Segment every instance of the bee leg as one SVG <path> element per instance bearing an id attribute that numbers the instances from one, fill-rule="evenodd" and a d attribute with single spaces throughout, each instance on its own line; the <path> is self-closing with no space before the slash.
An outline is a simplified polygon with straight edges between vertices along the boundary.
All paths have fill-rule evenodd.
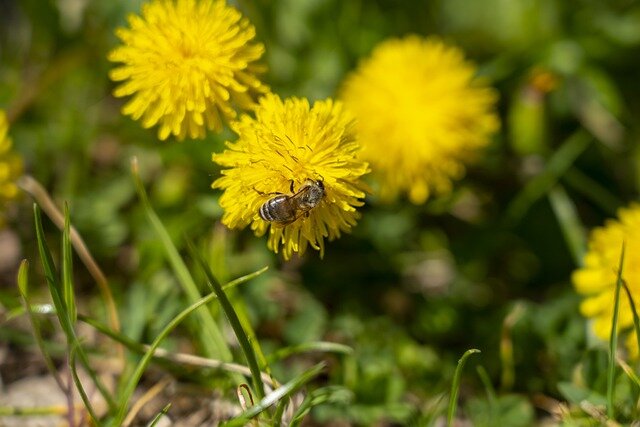
<path id="1" fill-rule="evenodd" d="M 256 191 L 259 195 L 263 196 L 276 195 L 281 195 L 285 193 L 278 192 L 274 192 L 266 193 L 256 189 L 255 187 L 252 187 L 254 191 Z"/>

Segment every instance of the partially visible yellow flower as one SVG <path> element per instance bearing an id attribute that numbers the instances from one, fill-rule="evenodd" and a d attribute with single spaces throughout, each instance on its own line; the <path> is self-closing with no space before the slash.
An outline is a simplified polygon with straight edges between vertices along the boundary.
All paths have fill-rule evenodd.
<path id="1" fill-rule="evenodd" d="M 21 157 L 16 154 L 12 149 L 12 141 L 8 134 L 8 121 L 4 111 L 0 109 L 0 225 L 4 224 L 3 214 L 7 203 L 18 196 L 19 190 L 16 181 L 21 174 L 23 169 Z"/>
<path id="2" fill-rule="evenodd" d="M 490 135 L 499 128 L 499 120 L 494 110 L 498 94 L 482 80 L 475 77 L 476 67 L 465 59 L 462 51 L 435 38 L 424 39 L 417 36 L 410 36 L 403 39 L 391 39 L 377 46 L 370 57 L 361 62 L 356 70 L 346 78 L 341 91 L 341 98 L 357 119 L 359 137 L 363 148 L 362 155 L 371 165 L 374 177 L 379 186 L 379 196 L 388 202 L 405 192 L 414 204 L 424 203 L 432 193 L 448 193 L 451 189 L 453 180 L 461 178 L 465 172 L 465 165 L 476 157 L 479 151 L 489 143 Z"/>
<path id="3" fill-rule="evenodd" d="M 222 153 L 213 155 L 213 161 L 225 168 L 212 186 L 225 190 L 219 201 L 224 211 L 222 222 L 230 228 L 243 228 L 249 225 L 258 237 L 269 230 L 268 247 L 276 253 L 282 247 L 284 259 L 289 259 L 293 253 L 303 254 L 308 245 L 324 254 L 324 238 L 331 240 L 350 230 L 360 216 L 355 207 L 361 206 L 366 191 L 360 177 L 368 172 L 368 165 L 357 157 L 358 147 L 351 116 L 345 113 L 341 103 L 328 100 L 315 102 L 312 108 L 306 99 L 290 98 L 283 101 L 276 95 L 271 94 L 262 98 L 255 112 L 256 118 L 245 115 L 230 125 L 240 138 L 235 142 L 227 142 L 228 149 Z M 305 214 L 301 214 L 292 222 L 284 226 L 263 220 L 259 214 L 260 207 L 279 193 L 290 196 L 292 183 L 296 193 L 310 180 L 323 182 L 324 194 L 319 204 Z"/>
<path id="4" fill-rule="evenodd" d="M 593 319 L 593 330 L 596 336 L 604 340 L 608 340 L 611 332 L 614 303 L 614 298 L 623 242 L 625 246 L 625 257 L 622 271 L 624 279 L 631 292 L 636 307 L 640 310 L 640 232 L 640 204 L 632 203 L 629 207 L 620 209 L 617 220 L 608 220 L 603 227 L 596 228 L 590 233 L 588 251 L 584 258 L 584 266 L 573 273 L 572 281 L 578 293 L 585 295 L 585 299 L 581 304 L 580 310 L 584 316 Z M 628 330 L 630 334 L 626 342 L 632 356 L 637 357 L 638 349 L 636 338 L 633 328 L 633 313 L 627 296 L 623 289 L 620 296 L 618 327 L 620 331 Z"/>
<path id="5" fill-rule="evenodd" d="M 268 92 L 268 88 L 255 76 L 265 70 L 257 63 L 264 51 L 264 45 L 253 42 L 256 30 L 235 8 L 228 6 L 221 0 L 153 0 L 142 7 L 142 16 L 132 15 L 128 17 L 129 28 L 118 28 L 116 34 L 124 44 L 109 52 L 108 60 L 123 64 L 111 71 L 110 79 L 122 83 L 113 91 L 116 97 L 133 96 L 124 106 L 122 112 L 136 120 L 141 120 L 143 127 L 148 128 L 159 125 L 158 136 L 162 141 L 172 134 L 179 139 L 204 137 L 206 129 L 220 131 L 224 120 L 236 118 L 235 108 L 248 109 L 254 107 L 254 96 Z"/>

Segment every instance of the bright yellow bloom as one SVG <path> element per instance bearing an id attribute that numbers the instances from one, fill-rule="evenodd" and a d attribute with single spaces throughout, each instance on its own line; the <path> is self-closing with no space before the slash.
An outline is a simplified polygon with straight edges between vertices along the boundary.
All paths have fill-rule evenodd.
<path id="1" fill-rule="evenodd" d="M 283 101 L 277 96 L 271 94 L 261 98 L 255 118 L 245 115 L 230 125 L 240 138 L 235 142 L 227 142 L 228 149 L 222 153 L 213 155 L 213 161 L 226 168 L 212 186 L 225 190 L 219 201 L 224 211 L 222 222 L 230 228 L 243 228 L 249 225 L 259 237 L 269 230 L 268 247 L 276 253 L 282 245 L 284 259 L 289 259 L 294 252 L 303 254 L 308 245 L 324 254 L 324 238 L 331 240 L 350 230 L 360 216 L 355 207 L 361 206 L 366 191 L 360 177 L 368 172 L 368 165 L 356 156 L 360 146 L 356 140 L 352 118 L 345 113 L 341 103 L 330 100 L 318 101 L 311 107 L 306 99 L 291 98 Z M 284 226 L 263 220 L 259 214 L 260 207 L 279 193 L 291 196 L 291 182 L 296 193 L 310 181 L 321 181 L 324 187 L 324 195 L 318 204 L 305 214 L 298 211 L 296 220 Z"/>
<path id="2" fill-rule="evenodd" d="M 118 28 L 115 33 L 124 43 L 109 53 L 108 60 L 123 64 L 110 72 L 111 79 L 122 83 L 113 91 L 116 97 L 133 96 L 124 106 L 122 112 L 136 120 L 141 119 L 143 127 L 149 128 L 159 124 L 158 136 L 162 141 L 172 134 L 182 141 L 187 136 L 194 138 L 203 138 L 207 129 L 219 131 L 223 128 L 222 119 L 229 120 L 237 117 L 234 108 L 248 109 L 254 107 L 254 96 L 268 92 L 268 88 L 255 76 L 265 70 L 256 63 L 265 51 L 262 44 L 252 42 L 255 36 L 255 29 L 235 8 L 228 6 L 222 0 L 153 0 L 142 7 L 142 17 L 133 14 L 128 17 L 129 28 Z"/>
<path id="3" fill-rule="evenodd" d="M 488 144 L 490 135 L 499 128 L 499 119 L 493 110 L 497 99 L 497 92 L 475 77 L 475 66 L 464 59 L 463 52 L 456 47 L 448 46 L 435 38 L 423 39 L 417 36 L 410 36 L 403 39 L 392 39 L 379 45 L 368 58 L 361 62 L 356 71 L 347 77 L 342 87 L 341 96 L 347 107 L 356 116 L 363 157 L 369 162 L 379 187 L 378 193 L 383 200 L 390 201 L 405 191 L 412 203 L 423 204 L 432 193 L 446 193 L 451 190 L 452 181 L 464 176 L 465 164 L 475 158 L 480 150 Z"/>
<path id="4" fill-rule="evenodd" d="M 4 223 L 3 215 L 7 202 L 15 198 L 20 193 L 16 182 L 17 178 L 21 175 L 23 170 L 21 157 L 16 154 L 12 149 L 12 141 L 8 134 L 8 123 L 6 115 L 4 111 L 0 110 L 0 226 Z"/>
<path id="5" fill-rule="evenodd" d="M 623 278 L 630 290 L 636 306 L 640 312 L 640 261 L 638 257 L 640 253 L 640 204 L 634 203 L 627 208 L 619 209 L 617 220 L 608 220 L 603 227 L 595 228 L 591 233 L 589 241 L 588 251 L 584 258 L 584 266 L 573 273 L 572 280 L 577 292 L 586 296 L 580 308 L 583 315 L 594 319 L 593 328 L 595 335 L 604 340 L 609 340 L 611 331 L 616 283 L 623 242 L 625 246 L 625 257 L 623 267 Z M 631 333 L 626 342 L 632 356 L 636 357 L 638 353 L 638 348 L 633 326 L 633 316 L 630 304 L 626 293 L 622 289 L 620 301 L 618 323 L 619 331 L 627 330 Z"/>

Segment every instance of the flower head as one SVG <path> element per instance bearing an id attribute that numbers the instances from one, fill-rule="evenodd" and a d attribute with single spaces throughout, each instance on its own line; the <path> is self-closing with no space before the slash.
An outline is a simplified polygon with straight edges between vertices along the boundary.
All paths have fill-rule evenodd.
<path id="1" fill-rule="evenodd" d="M 22 172 L 22 162 L 21 157 L 16 154 L 12 149 L 12 141 L 8 134 L 8 121 L 5 112 L 0 109 L 0 225 L 4 223 L 2 216 L 8 202 L 18 196 L 19 190 L 16 181 Z"/>
<path id="2" fill-rule="evenodd" d="M 406 192 L 413 203 L 419 204 L 425 202 L 431 193 L 445 193 L 451 190 L 453 180 L 461 178 L 465 171 L 465 164 L 473 159 L 481 148 L 488 144 L 490 135 L 498 129 L 499 121 L 493 110 L 497 97 L 496 92 L 474 76 L 476 71 L 473 64 L 465 60 L 461 50 L 443 43 L 435 38 L 423 39 L 417 36 L 410 36 L 403 39 L 393 39 L 380 44 L 368 59 L 361 62 L 356 71 L 346 78 L 341 93 L 346 106 L 357 118 L 358 135 L 362 145 L 362 155 L 370 164 L 379 187 L 379 195 L 384 200 L 392 200 L 400 193 Z"/>
<path id="3" fill-rule="evenodd" d="M 230 228 L 242 228 L 250 224 L 256 235 L 262 235 L 269 229 L 268 247 L 277 253 L 282 245 L 284 258 L 289 259 L 294 252 L 301 254 L 310 246 L 324 254 L 324 238 L 331 240 L 340 236 L 341 231 L 349 231 L 359 216 L 356 207 L 361 206 L 365 187 L 360 179 L 368 170 L 368 165 L 357 157 L 358 146 L 351 117 L 344 113 L 341 103 L 328 100 L 315 102 L 311 108 L 307 99 L 290 98 L 283 101 L 277 96 L 271 94 L 262 98 L 255 112 L 256 118 L 244 115 L 230 126 L 240 137 L 235 143 L 227 142 L 228 149 L 222 153 L 213 155 L 213 160 L 224 168 L 222 176 L 213 183 L 213 187 L 225 190 L 219 201 L 225 212 L 221 221 Z M 270 200 L 271 205 L 261 212 L 261 207 Z"/>
<path id="4" fill-rule="evenodd" d="M 608 220 L 603 227 L 596 228 L 590 233 L 588 251 L 584 258 L 584 266 L 574 272 L 572 278 L 575 289 L 586 297 L 582 303 L 580 309 L 584 316 L 594 319 L 593 328 L 595 335 L 604 340 L 608 340 L 611 333 L 615 293 L 623 243 L 626 253 L 622 269 L 622 276 L 631 292 L 636 307 L 640 310 L 640 262 L 637 256 L 640 252 L 640 204 L 634 203 L 627 208 L 619 209 L 618 220 Z M 632 329 L 633 323 L 633 312 L 625 291 L 620 294 L 618 330 L 630 330 L 627 344 L 632 356 L 637 357 L 638 353 L 637 341 Z"/>
<path id="5" fill-rule="evenodd" d="M 122 112 L 136 120 L 141 119 L 143 127 L 148 128 L 159 124 L 158 136 L 162 141 L 172 134 L 182 141 L 186 136 L 203 138 L 207 129 L 219 131 L 222 127 L 222 119 L 228 120 L 236 117 L 235 107 L 246 109 L 254 107 L 254 94 L 266 93 L 269 89 L 255 76 L 264 69 L 255 63 L 265 51 L 262 44 L 252 43 L 256 29 L 234 8 L 226 5 L 223 0 L 153 0 L 142 7 L 142 16 L 132 15 L 128 18 L 129 28 L 120 28 L 115 32 L 124 44 L 109 52 L 108 60 L 122 64 L 110 72 L 111 79 L 122 83 L 113 91 L 116 97 L 133 96 L 124 106 Z"/>

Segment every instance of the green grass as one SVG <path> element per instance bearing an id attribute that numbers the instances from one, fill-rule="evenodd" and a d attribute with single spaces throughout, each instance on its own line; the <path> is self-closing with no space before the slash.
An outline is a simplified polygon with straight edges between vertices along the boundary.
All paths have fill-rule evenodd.
<path id="1" fill-rule="evenodd" d="M 208 132 L 204 140 L 157 141 L 157 130 L 120 113 L 128 99 L 115 99 L 107 55 L 119 42 L 113 32 L 146 2 L 65 2 L 3 2 L 0 15 L 0 109 L 7 111 L 12 148 L 22 159 L 25 173 L 17 180 L 21 196 L 4 204 L 6 152 L 0 142 L 0 340 L 8 351 L 0 364 L 1 398 L 28 382 L 53 379 L 62 398 L 54 405 L 31 406 L 31 400 L 0 405 L 0 424 L 54 415 L 66 425 L 160 425 L 164 415 L 177 423 L 191 416 L 226 425 L 400 425 L 553 426 L 631 425 L 640 418 L 640 363 L 629 350 L 640 343 L 637 223 L 631 214 L 622 249 L 616 237 L 594 244 L 593 231 L 621 218 L 619 209 L 632 206 L 640 194 L 639 87 L 635 82 L 640 68 L 640 6 L 639 2 L 486 1 L 251 1 L 231 1 L 256 28 L 256 39 L 265 48 L 263 79 L 276 94 L 316 100 L 339 96 L 344 78 L 384 40 L 409 34 L 434 35 L 456 45 L 498 95 L 496 110 L 502 124 L 487 147 L 455 173 L 458 177 L 419 206 L 403 197 L 384 205 L 374 179 L 355 227 L 326 243 L 322 260 L 314 249 L 287 262 L 267 248 L 267 236 L 223 226 L 219 191 L 211 188 L 222 169 L 210 159 L 238 138 L 226 121 L 222 133 Z M 597 262 L 584 256 L 608 243 L 614 264 L 588 287 L 606 290 L 598 301 L 576 291 L 574 272 Z M 367 123 L 380 126 L 380 139 L 391 144 L 390 134 L 421 120 L 430 120 L 432 112 L 404 111 L 395 104 L 383 105 L 390 115 L 409 118 L 394 130 L 372 115 Z M 454 107 L 473 107 L 458 96 L 448 101 Z M 383 91 L 371 87 L 372 106 Z M 601 309 L 611 318 L 583 315 Z M 436 101 L 415 86 L 416 97 Z M 247 206 L 243 221 L 257 216 Z M 264 165 L 278 171 L 281 163 Z"/>

